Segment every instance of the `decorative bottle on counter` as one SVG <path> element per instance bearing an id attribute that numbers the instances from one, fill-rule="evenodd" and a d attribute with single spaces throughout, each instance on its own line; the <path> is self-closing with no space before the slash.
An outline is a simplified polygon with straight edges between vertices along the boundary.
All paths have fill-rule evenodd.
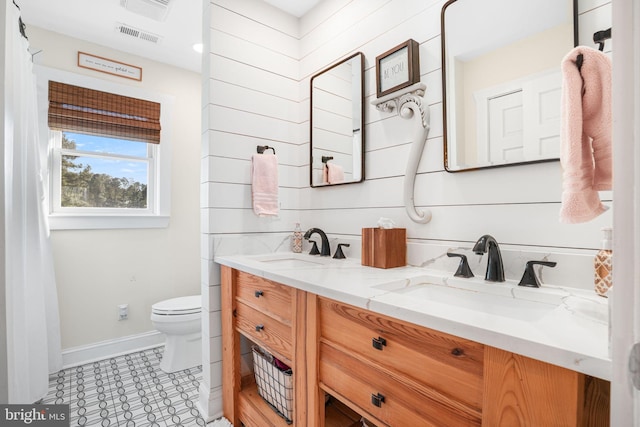
<path id="1" fill-rule="evenodd" d="M 302 251 L 302 244 L 303 236 L 301 228 L 299 223 L 296 223 L 292 237 L 291 244 L 292 248 L 292 252 L 297 253 L 301 253 Z"/>
<path id="2" fill-rule="evenodd" d="M 605 297 L 607 297 L 607 293 L 612 286 L 612 228 L 607 227 L 602 229 L 604 236 L 601 249 L 596 255 L 594 261 L 594 278 L 595 290 L 598 295 Z"/>

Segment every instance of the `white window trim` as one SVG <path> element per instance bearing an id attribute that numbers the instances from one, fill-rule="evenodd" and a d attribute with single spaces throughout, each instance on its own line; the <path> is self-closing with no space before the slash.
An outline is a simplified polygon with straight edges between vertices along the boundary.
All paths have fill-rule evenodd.
<path id="1" fill-rule="evenodd" d="M 46 162 L 49 171 L 44 178 L 45 192 L 49 209 L 49 225 L 52 230 L 87 229 L 122 229 L 145 228 L 166 228 L 169 224 L 171 199 L 171 126 L 170 119 L 172 115 L 173 97 L 168 95 L 155 93 L 141 89 L 56 69 L 35 65 L 34 67 L 37 78 L 38 94 L 39 134 L 41 144 L 46 145 Z M 129 212 L 105 213 L 103 209 L 92 213 L 75 212 L 71 213 L 54 213 L 51 209 L 51 189 L 49 179 L 52 168 L 52 147 L 50 143 L 50 132 L 48 126 L 48 84 L 49 80 L 85 87 L 101 91 L 157 102 L 161 104 L 161 140 L 160 149 L 156 150 L 157 160 L 157 169 L 149 172 L 155 174 L 155 181 L 159 191 L 154 195 L 149 196 L 150 209 L 143 212 Z"/>

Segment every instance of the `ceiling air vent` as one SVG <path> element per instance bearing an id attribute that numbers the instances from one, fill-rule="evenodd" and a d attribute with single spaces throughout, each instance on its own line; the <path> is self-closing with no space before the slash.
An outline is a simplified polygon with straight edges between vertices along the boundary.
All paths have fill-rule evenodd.
<path id="1" fill-rule="evenodd" d="M 170 4 L 173 0 L 120 0 L 120 5 L 131 12 L 159 21 L 164 21 L 168 13 Z"/>
<path id="2" fill-rule="evenodd" d="M 142 30 L 126 24 L 118 23 L 116 27 L 116 31 L 124 35 L 130 36 L 136 38 L 144 40 L 157 44 L 162 40 L 162 37 L 147 31 Z"/>

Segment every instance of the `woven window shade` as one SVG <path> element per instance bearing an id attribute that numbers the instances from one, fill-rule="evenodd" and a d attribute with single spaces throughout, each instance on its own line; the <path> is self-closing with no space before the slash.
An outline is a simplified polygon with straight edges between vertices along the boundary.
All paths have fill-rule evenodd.
<path id="1" fill-rule="evenodd" d="M 80 87 L 58 82 L 49 81 L 49 101 L 48 124 L 51 129 L 72 131 L 139 141 L 156 144 L 160 144 L 160 104 L 158 103 Z"/>

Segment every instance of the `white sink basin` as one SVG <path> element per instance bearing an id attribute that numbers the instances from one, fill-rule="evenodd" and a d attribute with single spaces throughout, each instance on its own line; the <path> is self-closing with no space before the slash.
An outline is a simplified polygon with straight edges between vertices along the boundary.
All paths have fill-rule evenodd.
<path id="1" fill-rule="evenodd" d="M 542 318 L 557 309 L 557 305 L 479 292 L 475 292 L 470 290 L 446 286 L 427 284 L 421 284 L 391 291 L 399 295 L 402 295 L 414 301 L 423 301 L 429 303 L 446 304 L 481 314 L 492 315 L 525 321 L 534 321 Z"/>
<path id="2" fill-rule="evenodd" d="M 429 276 L 419 276 L 410 279 L 389 282 L 375 287 L 406 300 L 408 304 L 416 305 L 432 303 L 453 306 L 479 314 L 494 315 L 522 321 L 536 321 L 557 310 L 604 324 L 608 323 L 608 301 L 587 292 L 576 290 L 571 293 L 566 289 L 551 286 L 540 288 L 519 287 L 513 282 L 496 283 L 488 282 L 478 278 L 469 279 Z"/>
<path id="3" fill-rule="evenodd" d="M 316 267 L 326 265 L 332 262 L 331 258 L 327 257 L 314 256 L 306 254 L 286 253 L 273 253 L 275 254 L 270 254 L 254 256 L 249 256 L 248 258 L 264 263 L 283 268 L 293 268 Z"/>

